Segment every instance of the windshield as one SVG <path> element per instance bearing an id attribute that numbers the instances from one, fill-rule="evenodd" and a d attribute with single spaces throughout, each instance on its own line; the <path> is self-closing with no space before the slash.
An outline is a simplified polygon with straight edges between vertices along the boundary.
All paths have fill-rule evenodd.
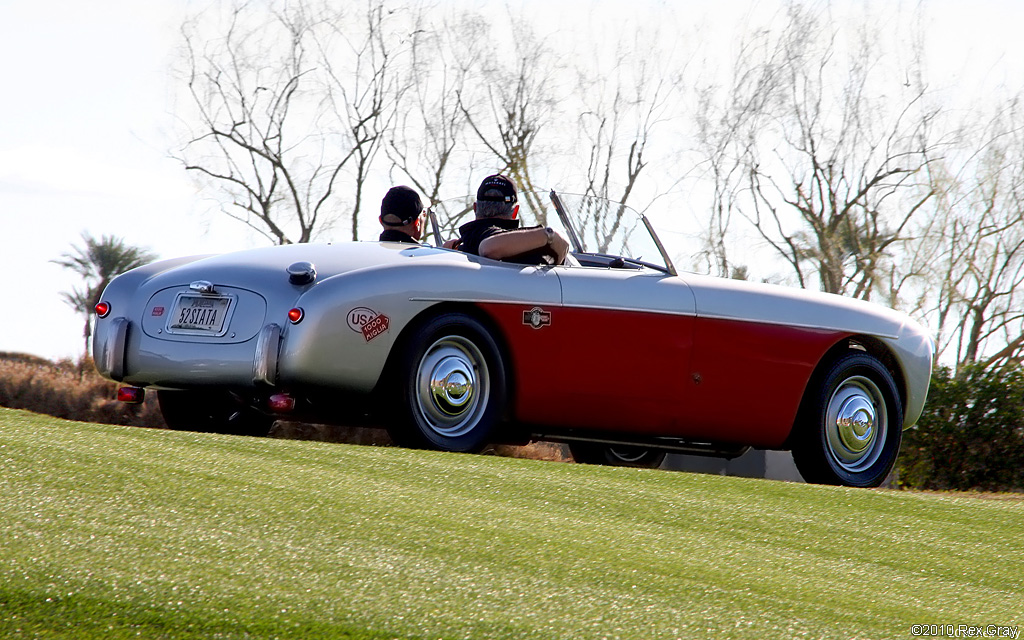
<path id="1" fill-rule="evenodd" d="M 546 193 L 520 193 L 519 201 L 520 207 L 519 217 L 524 227 L 537 226 L 550 226 L 563 234 L 569 239 L 573 254 L 583 266 L 621 267 L 624 260 L 634 268 L 647 267 L 670 273 L 676 272 L 645 217 L 626 205 L 595 197 L 552 192 Z M 447 239 L 458 237 L 460 226 L 474 219 L 473 204 L 475 199 L 472 195 L 438 202 L 433 209 L 431 234 L 440 235 L 432 240 L 438 247 Z"/>

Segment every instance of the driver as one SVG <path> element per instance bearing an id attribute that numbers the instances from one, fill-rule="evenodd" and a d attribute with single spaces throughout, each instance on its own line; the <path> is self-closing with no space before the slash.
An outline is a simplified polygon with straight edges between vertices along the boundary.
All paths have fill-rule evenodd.
<path id="1" fill-rule="evenodd" d="M 459 250 L 484 257 L 521 264 L 544 265 L 558 265 L 564 263 L 570 244 L 561 234 L 549 227 L 520 228 L 520 222 L 517 218 L 519 209 L 516 186 L 508 177 L 497 174 L 486 177 L 478 188 L 474 210 L 476 219 L 459 227 L 461 238 L 457 245 Z"/>
<path id="2" fill-rule="evenodd" d="M 422 213 L 424 208 L 418 193 L 409 186 L 394 186 L 387 192 L 382 201 L 379 220 L 383 229 L 378 241 L 387 242 L 418 243 L 422 233 L 421 226 Z"/>

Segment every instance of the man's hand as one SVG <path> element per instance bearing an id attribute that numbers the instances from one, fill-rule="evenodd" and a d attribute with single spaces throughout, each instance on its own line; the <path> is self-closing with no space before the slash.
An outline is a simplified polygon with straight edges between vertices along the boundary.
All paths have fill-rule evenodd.
<path id="1" fill-rule="evenodd" d="M 448 249 L 453 249 L 453 250 L 457 249 L 461 243 L 461 238 L 457 237 L 448 240 L 443 243 L 441 247 Z"/>
<path id="2" fill-rule="evenodd" d="M 550 242 L 550 245 L 556 254 L 557 258 L 556 264 L 563 264 L 570 247 L 568 240 L 560 233 L 555 230 Z"/>

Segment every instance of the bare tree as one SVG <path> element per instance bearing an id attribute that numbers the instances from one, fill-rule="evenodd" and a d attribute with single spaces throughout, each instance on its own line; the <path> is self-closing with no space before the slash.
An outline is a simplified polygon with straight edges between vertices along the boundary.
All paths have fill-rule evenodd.
<path id="1" fill-rule="evenodd" d="M 586 170 L 584 195 L 628 204 L 650 161 L 649 148 L 659 129 L 664 129 L 670 119 L 670 109 L 678 104 L 679 86 L 658 59 L 668 52 L 658 50 L 658 55 L 651 56 L 657 33 L 639 29 L 626 32 L 613 51 L 611 69 L 596 63 L 599 51 L 583 58 L 576 68 L 577 79 L 573 105 L 577 99 L 581 105 L 577 119 L 576 137 L 580 158 L 585 161 Z M 593 251 L 606 252 L 613 237 L 619 234 L 625 207 L 595 207 L 587 211 L 590 217 L 584 221 L 585 233 L 593 236 Z M 601 41 L 599 47 L 608 48 L 609 42 Z"/>
<path id="2" fill-rule="evenodd" d="M 718 120 L 724 130 L 704 134 L 704 145 L 717 186 L 714 219 L 721 231 L 730 213 L 737 211 L 785 264 L 800 287 L 816 285 L 825 291 L 867 298 L 886 283 L 887 264 L 911 221 L 932 196 L 927 170 L 935 148 L 930 128 L 936 113 L 927 106 L 925 88 L 913 66 L 897 77 L 882 71 L 877 33 L 866 26 L 853 36 L 799 5 L 790 4 L 781 34 L 763 31 L 744 50 L 734 77 L 736 92 Z M 727 265 L 715 237 L 710 244 L 721 269 Z"/>
<path id="3" fill-rule="evenodd" d="M 536 194 L 542 189 L 535 176 L 544 151 L 538 145 L 538 137 L 542 129 L 553 122 L 555 108 L 558 102 L 554 90 L 559 84 L 553 80 L 559 70 L 554 62 L 557 57 L 524 19 L 509 15 L 516 38 L 511 45 L 511 60 L 506 60 L 494 54 L 500 49 L 492 39 L 494 30 L 483 27 L 473 35 L 483 40 L 470 46 L 480 50 L 489 42 L 492 59 L 478 60 L 479 73 L 475 85 L 481 92 L 475 93 L 465 90 L 459 93 L 460 106 L 475 137 L 499 164 L 498 170 L 507 173 L 517 184 L 530 208 L 537 213 L 538 223 L 546 224 L 547 203 Z"/>
<path id="4" fill-rule="evenodd" d="M 1019 97 L 1002 104 L 992 119 L 981 127 L 964 128 L 963 144 L 974 146 L 975 151 L 962 160 L 958 170 L 944 175 L 942 194 L 935 209 L 936 224 L 930 239 L 936 249 L 919 270 L 927 276 L 926 291 L 933 292 L 932 309 L 938 329 L 939 349 L 953 354 L 958 365 L 978 363 L 987 368 L 1019 363 L 1024 352 L 1024 150 L 1024 131 L 1019 124 L 1024 113 Z"/>
<path id="5" fill-rule="evenodd" d="M 471 36 L 485 24 L 478 14 L 462 14 L 434 23 L 429 22 L 425 14 L 420 14 L 410 35 L 409 62 L 403 69 L 406 75 L 401 84 L 405 89 L 404 100 L 405 108 L 399 111 L 385 148 L 393 173 L 401 174 L 433 204 L 440 200 L 443 186 L 451 179 L 449 173 L 461 170 L 452 162 L 466 152 L 467 117 L 457 98 L 466 90 L 466 84 L 473 61 L 479 59 L 479 51 L 467 51 L 467 47 L 480 43 Z"/>
<path id="6" fill-rule="evenodd" d="M 712 189 L 711 207 L 707 219 L 707 226 L 702 235 L 704 247 L 700 255 L 707 263 L 708 271 L 723 277 L 729 277 L 740 271 L 746 272 L 746 266 L 731 262 L 727 241 L 733 217 L 742 206 L 746 192 L 745 177 L 748 171 L 746 161 L 751 155 L 750 148 L 757 143 L 762 119 L 766 118 L 779 81 L 780 65 L 773 62 L 779 55 L 765 39 L 765 33 L 741 42 L 729 83 L 725 88 L 714 83 L 700 87 L 695 115 L 697 150 L 703 164 L 703 179 Z"/>
<path id="7" fill-rule="evenodd" d="M 214 7 L 188 21 L 182 28 L 185 55 L 183 74 L 193 112 L 181 118 L 189 130 L 176 157 L 222 195 L 224 212 L 278 244 L 307 241 L 340 217 L 338 185 L 342 175 L 354 176 L 353 234 L 356 238 L 362 187 L 390 113 L 383 106 L 391 57 L 383 45 L 384 12 L 381 0 L 371 0 L 362 14 L 348 5 L 355 17 L 308 1 L 267 9 L 261 4 L 236 4 L 222 17 Z M 341 33 L 338 24 L 355 25 L 353 34 Z"/>
<path id="8" fill-rule="evenodd" d="M 406 86 L 399 82 L 395 68 L 396 50 L 400 50 L 404 42 L 398 34 L 391 32 L 391 17 L 396 10 L 386 10 L 382 0 L 365 0 L 366 10 L 356 28 L 349 28 L 344 15 L 337 15 L 330 22 L 326 36 L 319 36 L 317 40 L 327 79 L 326 100 L 351 150 L 352 167 L 350 172 L 355 186 L 354 201 L 351 211 L 351 238 L 358 241 L 359 216 L 362 210 L 363 190 L 374 161 L 396 116 L 395 106 L 403 102 Z"/>

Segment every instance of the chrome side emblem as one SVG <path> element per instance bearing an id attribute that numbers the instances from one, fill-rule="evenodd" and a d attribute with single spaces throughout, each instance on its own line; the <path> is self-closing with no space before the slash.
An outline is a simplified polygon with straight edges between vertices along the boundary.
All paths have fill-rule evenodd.
<path id="1" fill-rule="evenodd" d="M 540 328 L 551 325 L 551 313 L 538 307 L 535 307 L 531 309 L 523 312 L 523 324 L 528 325 L 535 329 L 540 329 Z"/>

